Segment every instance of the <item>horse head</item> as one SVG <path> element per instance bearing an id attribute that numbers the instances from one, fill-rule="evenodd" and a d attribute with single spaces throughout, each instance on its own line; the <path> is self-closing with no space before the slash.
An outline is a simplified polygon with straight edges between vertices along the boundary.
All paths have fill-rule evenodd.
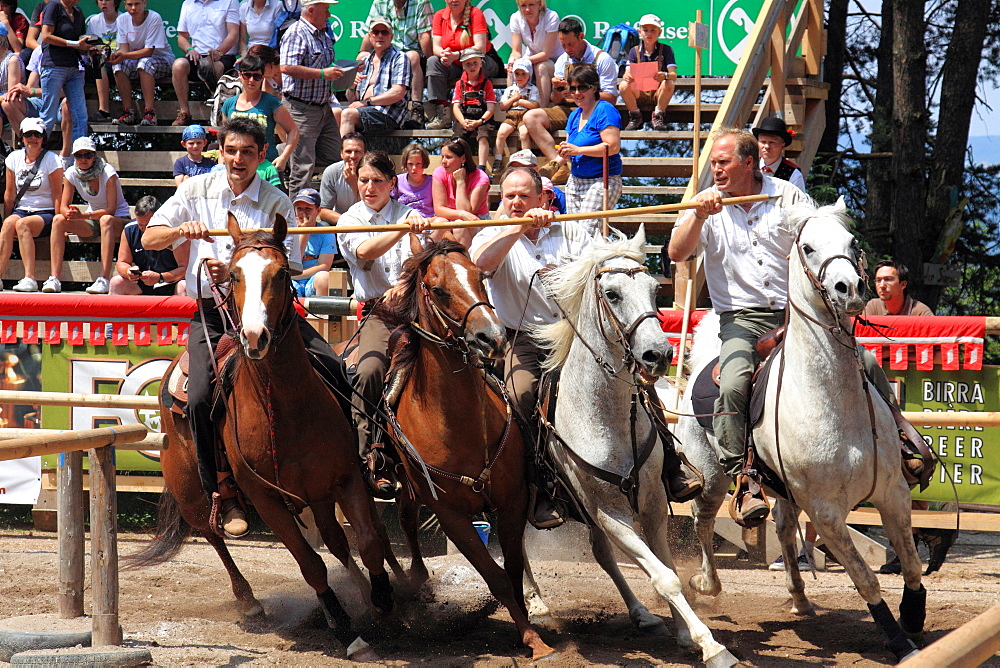
<path id="1" fill-rule="evenodd" d="M 410 244 L 413 257 L 409 261 L 415 273 L 415 294 L 420 326 L 447 341 L 461 340 L 471 351 L 484 358 L 501 359 L 507 348 L 507 334 L 488 299 L 481 270 L 472 262 L 465 248 L 449 232 L 442 240 L 423 246 L 416 235 L 410 234 Z"/>
<path id="2" fill-rule="evenodd" d="M 245 354 L 250 360 L 261 360 L 266 356 L 272 344 L 279 341 L 289 326 L 294 313 L 291 288 L 291 275 L 283 242 L 287 233 L 287 223 L 281 215 L 276 216 L 272 234 L 260 230 L 243 234 L 234 215 L 229 213 L 227 227 L 234 240 L 234 249 L 229 266 L 232 284 L 233 309 L 237 318 L 238 339 Z"/>
<path id="3" fill-rule="evenodd" d="M 865 305 L 866 278 L 864 268 L 864 255 L 851 231 L 852 222 L 842 196 L 835 204 L 817 208 L 810 204 L 801 204 L 789 208 L 787 222 L 796 233 L 796 240 L 790 257 L 789 282 L 789 298 L 795 306 L 802 302 L 810 304 L 815 312 L 826 314 L 844 326 L 848 326 L 847 318 L 859 314 Z"/>

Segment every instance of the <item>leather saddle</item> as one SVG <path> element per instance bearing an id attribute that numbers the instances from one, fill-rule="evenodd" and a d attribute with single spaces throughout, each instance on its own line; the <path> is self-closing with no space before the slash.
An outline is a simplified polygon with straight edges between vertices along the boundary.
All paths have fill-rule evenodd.
<path id="1" fill-rule="evenodd" d="M 186 349 L 181 355 L 178 363 L 174 365 L 161 390 L 161 400 L 164 406 L 176 414 L 185 415 L 188 399 L 189 353 Z M 234 337 L 228 334 L 221 337 L 215 350 L 216 358 L 222 379 L 221 383 L 217 381 L 213 404 L 213 415 L 217 415 L 219 410 L 224 410 L 224 402 L 223 397 L 227 395 L 231 387 L 232 371 L 236 359 L 237 343 Z"/>

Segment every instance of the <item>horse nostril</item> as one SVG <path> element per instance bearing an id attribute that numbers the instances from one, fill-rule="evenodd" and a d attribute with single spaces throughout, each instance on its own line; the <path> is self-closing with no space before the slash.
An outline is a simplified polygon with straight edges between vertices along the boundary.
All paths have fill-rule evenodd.
<path id="1" fill-rule="evenodd" d="M 863 279 L 859 279 L 857 289 L 859 295 L 863 295 L 865 291 L 866 287 L 865 281 Z"/>
<path id="2" fill-rule="evenodd" d="M 643 361 L 648 364 L 655 364 L 659 362 L 663 357 L 663 356 L 659 351 L 655 350 L 648 350 L 643 353 L 642 358 Z"/>
<path id="3" fill-rule="evenodd" d="M 836 291 L 843 294 L 847 294 L 847 285 L 843 282 L 837 282 L 834 287 Z"/>

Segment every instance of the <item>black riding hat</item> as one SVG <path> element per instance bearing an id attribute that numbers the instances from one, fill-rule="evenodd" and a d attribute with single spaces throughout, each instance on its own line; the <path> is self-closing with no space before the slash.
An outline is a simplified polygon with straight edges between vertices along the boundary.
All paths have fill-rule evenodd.
<path id="1" fill-rule="evenodd" d="M 778 136 L 782 138 L 785 145 L 788 146 L 792 140 L 793 134 L 788 128 L 784 120 L 777 117 L 769 116 L 762 120 L 760 126 L 752 129 L 753 137 L 758 138 L 761 133 L 765 134 Z"/>

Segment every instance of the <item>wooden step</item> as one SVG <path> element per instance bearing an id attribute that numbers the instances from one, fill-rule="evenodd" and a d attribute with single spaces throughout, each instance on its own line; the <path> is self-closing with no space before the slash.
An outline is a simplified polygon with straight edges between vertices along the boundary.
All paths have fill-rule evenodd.
<path id="1" fill-rule="evenodd" d="M 96 261 L 66 260 L 63 264 L 63 271 L 59 278 L 63 282 L 72 282 L 91 283 L 101 275 L 101 263 Z M 10 290 L 17 281 L 24 277 L 24 266 L 21 260 L 11 259 L 2 277 L 6 290 Z M 36 259 L 36 267 L 35 274 L 40 288 L 45 279 L 51 274 L 51 262 L 47 259 Z"/>

